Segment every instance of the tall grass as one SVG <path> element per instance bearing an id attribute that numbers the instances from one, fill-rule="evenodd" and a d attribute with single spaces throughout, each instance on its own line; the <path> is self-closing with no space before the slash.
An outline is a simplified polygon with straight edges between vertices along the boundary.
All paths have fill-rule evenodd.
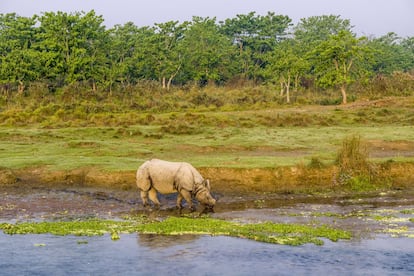
<path id="1" fill-rule="evenodd" d="M 353 135 L 355 136 L 348 137 L 344 139 L 342 145 L 337 154 L 335 162 L 339 169 L 338 182 L 342 185 L 348 185 L 352 190 L 365 191 L 375 189 L 376 185 L 380 181 L 377 177 L 377 170 L 375 164 L 368 160 L 369 155 L 366 143 L 362 142 L 360 136 Z"/>
<path id="2" fill-rule="evenodd" d="M 270 85 L 225 86 L 187 87 L 175 87 L 168 91 L 162 89 L 156 82 L 142 82 L 132 86 L 120 87 L 109 93 L 105 91 L 92 91 L 88 85 L 74 84 L 59 88 L 53 88 L 40 82 L 30 84 L 24 94 L 18 94 L 13 91 L 0 95 L 0 124 L 12 126 L 39 123 L 50 127 L 87 125 L 91 126 L 98 125 L 107 126 L 109 122 L 113 126 L 133 123 L 133 117 L 130 122 L 124 114 L 139 113 L 156 114 L 172 112 L 235 112 L 249 110 L 261 110 L 271 108 L 280 108 L 311 105 L 337 105 L 340 101 L 340 92 L 333 90 L 318 91 L 313 88 L 305 89 L 292 93 L 292 104 L 287 105 L 284 96 L 280 96 L 278 89 Z M 399 73 L 392 76 L 375 79 L 369 84 L 355 84 L 349 91 L 349 99 L 359 100 L 363 98 L 375 99 L 384 98 L 391 95 L 407 97 L 413 108 L 412 97 L 414 93 L 414 78 L 411 74 Z M 297 113 L 292 113 L 287 115 L 277 114 L 277 117 L 266 115 L 252 124 L 288 126 L 306 126 L 316 124 L 325 125 L 336 124 L 335 120 L 325 118 L 317 114 Z M 378 118 L 388 120 L 387 117 L 394 117 L 395 122 L 408 117 L 413 122 L 414 113 L 409 116 L 401 116 L 389 109 L 390 114 L 377 115 L 373 114 L 363 115 L 353 114 L 350 118 L 361 123 Z"/>
<path id="3" fill-rule="evenodd" d="M 338 151 L 336 159 L 336 163 L 342 171 L 347 172 L 365 172 L 369 167 L 367 146 L 362 142 L 360 136 L 352 136 L 344 139 L 342 146 Z"/>

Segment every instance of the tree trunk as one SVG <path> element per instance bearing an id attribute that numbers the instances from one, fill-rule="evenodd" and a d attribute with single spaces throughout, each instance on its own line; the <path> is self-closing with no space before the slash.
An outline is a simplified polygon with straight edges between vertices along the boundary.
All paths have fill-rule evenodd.
<path id="1" fill-rule="evenodd" d="M 23 82 L 19 80 L 18 83 L 19 81 L 18 88 L 18 95 L 22 95 L 24 91 L 25 87 L 24 83 Z"/>
<path id="2" fill-rule="evenodd" d="M 180 64 L 177 69 L 170 77 L 168 80 L 167 87 L 167 91 L 171 90 L 170 89 L 170 88 L 172 81 L 178 73 L 181 67 L 181 64 Z M 165 80 L 164 81 L 165 83 Z"/>
<path id="3" fill-rule="evenodd" d="M 340 88 L 342 96 L 342 104 L 347 104 L 347 97 L 346 88 L 346 84 L 342 84 Z"/>
<path id="4" fill-rule="evenodd" d="M 290 87 L 291 77 L 289 73 L 286 85 L 286 102 L 289 103 L 290 103 Z"/>
<path id="5" fill-rule="evenodd" d="M 295 76 L 294 91 L 295 92 L 299 91 L 298 90 L 299 84 L 299 74 L 296 74 Z"/>
<path id="6" fill-rule="evenodd" d="M 170 89 L 170 85 L 171 87 L 172 80 L 174 76 L 170 76 L 170 77 L 167 83 L 167 91 L 171 90 Z"/>
<path id="7" fill-rule="evenodd" d="M 9 84 L 4 84 L 0 86 L 0 90 L 2 95 L 8 98 L 9 96 Z"/>

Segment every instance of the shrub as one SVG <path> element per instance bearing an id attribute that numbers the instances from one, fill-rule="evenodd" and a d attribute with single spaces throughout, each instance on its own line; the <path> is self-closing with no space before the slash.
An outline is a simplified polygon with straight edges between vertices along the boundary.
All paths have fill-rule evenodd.
<path id="1" fill-rule="evenodd" d="M 224 105 L 223 101 L 222 100 L 215 97 L 211 96 L 204 92 L 193 96 L 193 98 L 191 100 L 192 103 L 199 106 L 202 105 L 208 106 L 213 105 L 217 107 L 220 107 Z"/>
<path id="2" fill-rule="evenodd" d="M 310 168 L 320 169 L 325 167 L 325 164 L 321 161 L 319 157 L 312 157 L 309 164 L 308 165 L 309 169 Z"/>
<path id="3" fill-rule="evenodd" d="M 355 189 L 362 191 L 372 188 L 375 181 L 375 166 L 368 161 L 368 153 L 367 146 L 361 140 L 359 136 L 353 136 L 343 140 L 342 146 L 339 150 L 336 159 L 336 164 L 339 168 L 338 183 L 344 185 L 349 185 L 354 191 Z"/>
<path id="4" fill-rule="evenodd" d="M 188 123 L 184 121 L 182 122 L 172 121 L 167 125 L 162 127 L 161 130 L 165 133 L 167 133 L 177 135 L 186 135 L 197 134 L 201 132 L 200 128 L 196 126 L 191 125 Z"/>
<path id="5" fill-rule="evenodd" d="M 367 167 L 367 163 L 368 153 L 366 146 L 362 144 L 359 136 L 352 136 L 352 137 L 344 139 L 342 146 L 338 152 L 336 159 L 336 163 L 341 169 L 346 170 L 358 170 L 363 169 Z"/>

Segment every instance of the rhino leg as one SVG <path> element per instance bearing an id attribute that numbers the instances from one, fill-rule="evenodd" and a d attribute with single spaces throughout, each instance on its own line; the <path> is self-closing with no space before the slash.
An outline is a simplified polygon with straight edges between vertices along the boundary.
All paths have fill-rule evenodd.
<path id="1" fill-rule="evenodd" d="M 181 210 L 183 208 L 182 203 L 183 197 L 180 192 L 179 194 L 178 192 L 176 205 L 177 209 Z"/>
<path id="2" fill-rule="evenodd" d="M 148 191 L 141 191 L 140 194 L 144 207 L 148 206 Z"/>
<path id="3" fill-rule="evenodd" d="M 153 188 L 151 188 L 148 192 L 150 200 L 154 203 L 156 209 L 159 209 L 160 207 L 160 203 L 157 196 L 157 191 Z"/>
<path id="4" fill-rule="evenodd" d="M 195 208 L 192 203 L 192 199 L 191 194 L 190 192 L 183 189 L 179 192 L 186 201 L 188 205 L 191 212 L 195 211 Z"/>

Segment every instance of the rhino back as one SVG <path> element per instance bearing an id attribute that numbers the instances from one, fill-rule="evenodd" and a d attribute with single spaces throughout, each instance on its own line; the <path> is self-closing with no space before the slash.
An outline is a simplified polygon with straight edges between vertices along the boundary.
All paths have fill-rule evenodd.
<path id="1" fill-rule="evenodd" d="M 163 194 L 174 193 L 178 191 L 174 187 L 175 177 L 179 168 L 181 163 L 165 161 L 157 159 L 152 159 L 154 160 L 149 161 L 150 163 L 148 167 L 149 174 L 152 182 L 153 187 L 159 192 Z"/>
<path id="2" fill-rule="evenodd" d="M 188 191 L 192 191 L 195 183 L 199 183 L 196 181 L 200 181 L 200 179 L 201 175 L 189 164 L 183 162 L 178 170 L 176 175 L 175 178 L 175 182 L 179 190 L 180 189 L 184 189 Z M 202 178 L 201 177 L 201 181 L 200 184 L 202 182 Z"/>

